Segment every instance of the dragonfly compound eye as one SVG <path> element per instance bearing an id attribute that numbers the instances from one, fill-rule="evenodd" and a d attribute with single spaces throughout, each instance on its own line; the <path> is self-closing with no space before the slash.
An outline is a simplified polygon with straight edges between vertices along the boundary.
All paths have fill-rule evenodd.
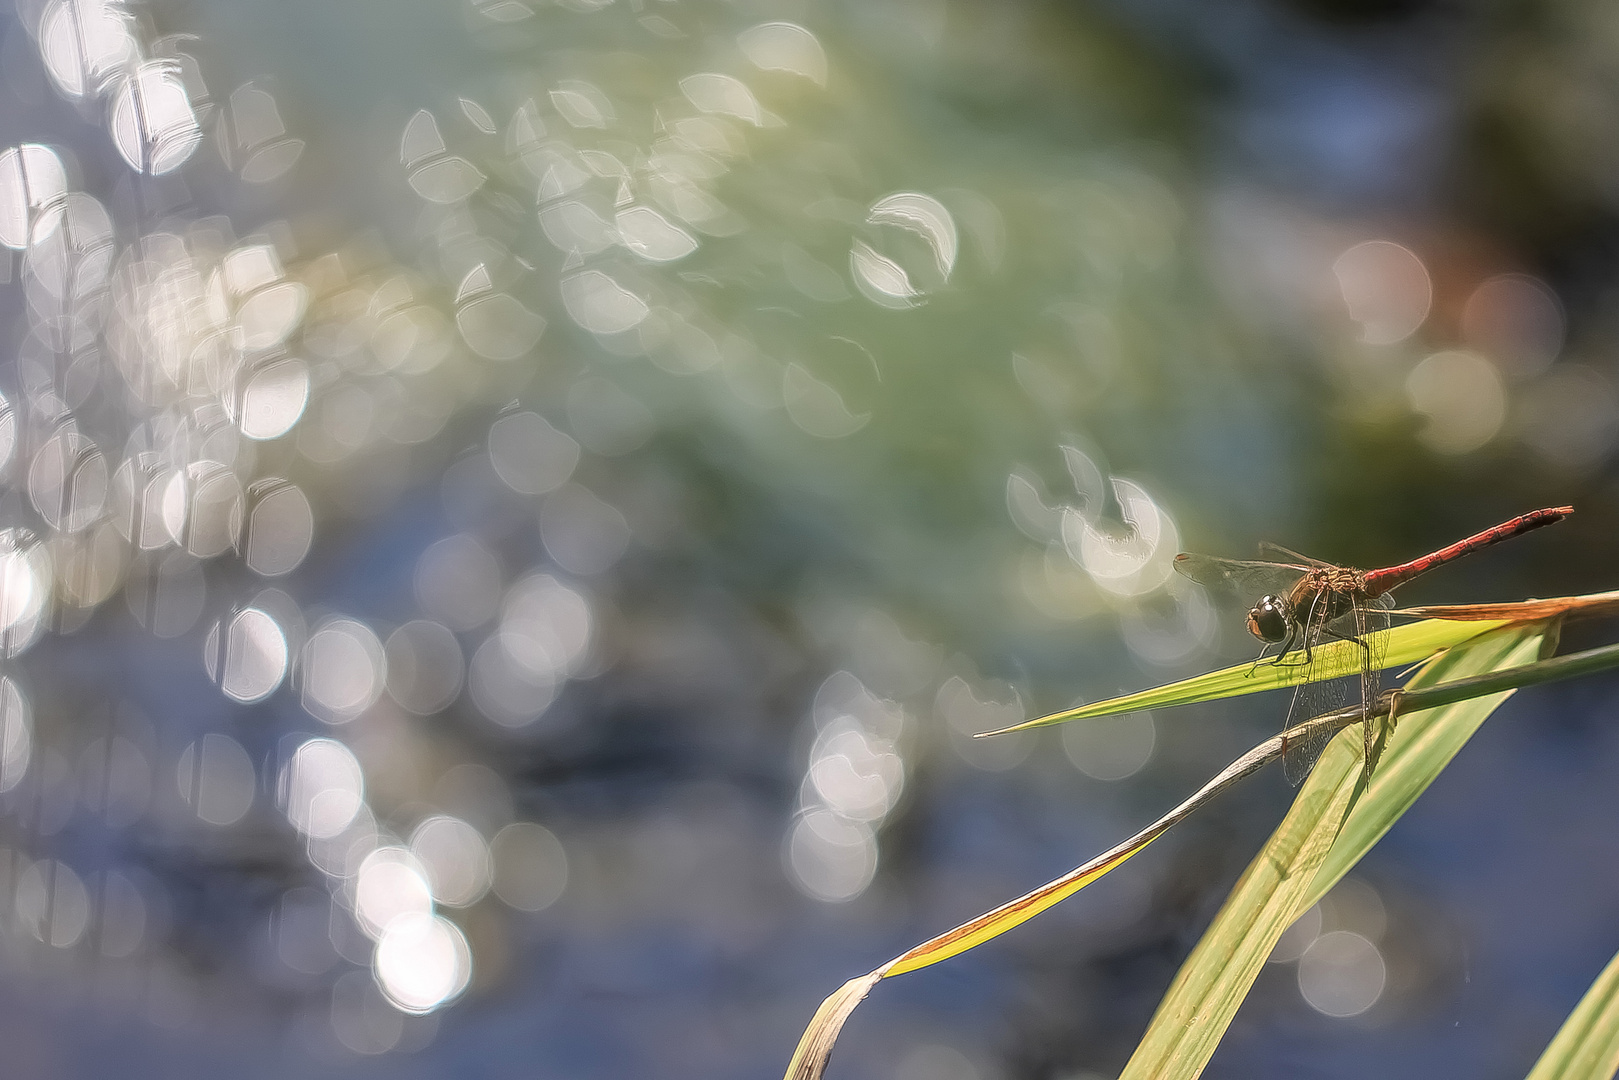
<path id="1" fill-rule="evenodd" d="M 1256 637 L 1267 642 L 1275 642 L 1283 640 L 1287 634 L 1288 623 L 1285 606 L 1279 597 L 1268 595 L 1261 598 L 1249 613 L 1247 623 L 1249 631 Z"/>

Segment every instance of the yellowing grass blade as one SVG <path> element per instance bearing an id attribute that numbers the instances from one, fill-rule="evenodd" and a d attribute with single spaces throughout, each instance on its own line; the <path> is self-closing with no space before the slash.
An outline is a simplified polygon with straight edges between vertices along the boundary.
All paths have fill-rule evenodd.
<path id="1" fill-rule="evenodd" d="M 1175 822 L 1166 820 L 1058 879 L 917 946 L 862 977 L 847 982 L 822 1003 L 799 1042 L 786 1073 L 786 1080 L 820 1080 L 836 1039 L 850 1013 L 875 983 L 885 977 L 912 971 L 955 956 L 1028 920 L 1125 862 Z"/>
<path id="2" fill-rule="evenodd" d="M 1615 955 L 1570 1015 L 1528 1075 L 1527 1080 L 1608 1080 L 1619 1071 L 1619 955 Z"/>
<path id="3" fill-rule="evenodd" d="M 1283 753 L 1286 741 L 1279 733 L 1243 755 L 1187 800 L 1141 832 L 1054 881 L 921 944 L 859 979 L 851 980 L 823 1002 L 802 1037 L 789 1066 L 786 1080 L 818 1080 L 823 1072 L 837 1036 L 849 1014 L 878 980 L 931 965 L 970 949 L 1032 918 L 1120 865 L 1202 805 Z M 1325 720 L 1309 722 L 1342 725 L 1350 720 Z"/>
<path id="4" fill-rule="evenodd" d="M 1604 616 L 1619 612 L 1619 590 L 1600 593 L 1501 603 L 1425 606 L 1395 610 L 1390 613 L 1408 617 L 1471 620 L 1539 621 L 1555 618 L 1578 618 Z"/>
<path id="5" fill-rule="evenodd" d="M 1280 827 L 1258 854 L 1175 979 L 1119 1080 L 1187 1080 L 1200 1075 L 1282 932 L 1374 844 L 1507 694 L 1500 693 L 1401 717 L 1368 789 L 1362 789 L 1362 734 L 1353 726 L 1346 729 L 1328 746 Z M 1406 685 L 1414 689 L 1529 662 L 1537 657 L 1550 630 L 1547 623 L 1507 626 L 1457 645 L 1418 672 Z"/>
<path id="6" fill-rule="evenodd" d="M 836 1039 L 847 1017 L 883 975 L 882 968 L 865 975 L 848 981 L 822 1003 L 805 1032 L 788 1066 L 785 1080 L 815 1080 L 822 1075 Z"/>
<path id="7" fill-rule="evenodd" d="M 1085 705 L 983 734 L 987 736 L 1082 719 L 1238 696 L 1304 683 L 1305 666 L 1301 663 L 1261 663 L 1257 667 L 1250 662 L 1146 690 Z M 1441 650 L 1453 647 L 1501 626 L 1507 620 L 1455 621 L 1431 619 L 1378 632 L 1387 642 L 1383 667 L 1399 667 L 1426 660 Z M 1353 641 L 1337 641 L 1314 647 L 1323 655 L 1313 669 L 1320 671 L 1358 671 L 1361 646 Z"/>
<path id="8" fill-rule="evenodd" d="M 1197 1076 L 1281 932 L 1360 858 L 1437 774 L 1509 690 L 1402 716 L 1367 792 L 1360 789 L 1362 746 L 1357 710 L 1343 710 L 1290 730 L 1286 738 L 1297 738 L 1307 725 L 1344 729 L 1328 747 L 1286 818 L 1241 882 L 1171 988 L 1126 1075 L 1140 1077 Z M 1015 927 L 1116 868 L 1213 797 L 1283 753 L 1286 739 L 1279 733 L 1239 758 L 1190 798 L 1143 831 L 1052 882 L 935 937 L 841 987 L 820 1006 L 791 1059 L 786 1080 L 819 1080 L 846 1018 L 879 980 L 946 960 Z M 1459 636 L 1440 623 L 1439 632 L 1419 633 L 1409 626 L 1399 654 L 1408 662 L 1447 648 L 1407 683 L 1412 691 L 1521 665 L 1535 658 L 1549 639 L 1549 624 L 1473 623 Z"/>

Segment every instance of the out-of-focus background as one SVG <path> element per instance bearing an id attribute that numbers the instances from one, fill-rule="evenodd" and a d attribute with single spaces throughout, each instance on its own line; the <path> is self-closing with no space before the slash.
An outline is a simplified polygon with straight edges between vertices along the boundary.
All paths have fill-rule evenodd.
<path id="1" fill-rule="evenodd" d="M 17 0 L 0 36 L 0 1038 L 8 1077 L 742 1078 L 777 1075 L 819 1000 L 848 977 L 1117 843 L 1279 724 L 1286 702 L 1270 697 L 974 743 L 970 733 L 1253 655 L 1241 621 L 1169 571 L 1182 548 L 1244 558 L 1266 539 L 1357 566 L 1400 561 L 1534 506 L 1575 503 L 1574 519 L 1413 584 L 1402 600 L 1458 603 L 1611 588 L 1619 497 L 1619 23 L 1610 4 L 927 0 L 350 0 Z M 1285 938 L 1210 1068 L 1213 1076 L 1520 1076 L 1619 943 L 1619 753 L 1609 680 L 1526 692 L 1507 704 L 1362 867 Z M 1292 795 L 1267 772 L 1064 906 L 971 955 L 881 986 L 846 1029 L 832 1075 L 929 1080 L 1110 1077 L 1121 1066 L 1176 968 Z"/>

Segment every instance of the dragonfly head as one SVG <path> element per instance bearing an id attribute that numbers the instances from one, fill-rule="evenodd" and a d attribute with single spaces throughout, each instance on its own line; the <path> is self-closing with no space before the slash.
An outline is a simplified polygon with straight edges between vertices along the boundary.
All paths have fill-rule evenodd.
<path id="1" fill-rule="evenodd" d="M 1280 597 L 1273 595 L 1266 595 L 1260 599 L 1250 611 L 1247 620 L 1248 629 L 1256 637 L 1263 641 L 1272 643 L 1282 641 L 1287 635 L 1289 623 L 1287 607 L 1285 601 Z"/>

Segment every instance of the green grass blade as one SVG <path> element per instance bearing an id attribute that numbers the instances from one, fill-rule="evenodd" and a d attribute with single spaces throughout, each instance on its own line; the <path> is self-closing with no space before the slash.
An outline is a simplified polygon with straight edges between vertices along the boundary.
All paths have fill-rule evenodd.
<path id="1" fill-rule="evenodd" d="M 1504 692 L 1403 717 L 1391 737 L 1370 788 L 1362 791 L 1362 738 L 1358 724 L 1348 727 L 1330 743 L 1281 825 L 1245 872 L 1207 932 L 1178 973 L 1120 1080 L 1185 1080 L 1200 1075 L 1282 932 L 1373 845 L 1437 774 L 1484 719 L 1507 696 Z M 1419 687 L 1524 663 L 1538 656 L 1550 628 L 1544 623 L 1510 625 L 1456 646 L 1418 673 L 1408 685 Z"/>
<path id="2" fill-rule="evenodd" d="M 1483 722 L 1513 691 L 1501 691 L 1399 718 L 1374 775 L 1369 792 L 1356 805 L 1299 911 L 1305 910 L 1328 892 L 1393 825 L 1468 741 Z M 1520 624 L 1494 632 L 1437 657 L 1406 681 L 1405 689 L 1417 690 L 1532 663 L 1556 640 L 1555 630 L 1543 623 Z M 1338 735 L 1358 763 L 1363 739 L 1358 729 Z"/>
<path id="3" fill-rule="evenodd" d="M 1528 1075 L 1527 1080 L 1607 1080 L 1619 1072 L 1619 955 L 1615 955 L 1567 1019 Z"/>
<path id="4" fill-rule="evenodd" d="M 1275 942 L 1302 909 L 1301 902 L 1340 829 L 1358 784 L 1359 762 L 1335 761 L 1327 774 L 1322 769 L 1329 764 L 1326 753 L 1262 853 L 1250 864 L 1208 931 L 1178 973 L 1119 1080 L 1163 1080 L 1196 1077 L 1208 1061 Z M 1327 753 L 1339 746 L 1336 738 Z"/>
<path id="5" fill-rule="evenodd" d="M 1093 703 L 1024 722 L 985 735 L 1000 734 L 1070 721 L 1225 698 L 1293 686 L 1305 681 L 1303 664 L 1244 663 L 1151 689 Z M 1401 667 L 1428 659 L 1436 653 L 1458 645 L 1506 624 L 1502 621 L 1455 621 L 1430 619 L 1377 633 L 1386 640 L 1383 667 Z M 1314 647 L 1322 656 L 1314 667 L 1318 671 L 1344 671 L 1359 670 L 1360 644 L 1340 640 Z"/>

